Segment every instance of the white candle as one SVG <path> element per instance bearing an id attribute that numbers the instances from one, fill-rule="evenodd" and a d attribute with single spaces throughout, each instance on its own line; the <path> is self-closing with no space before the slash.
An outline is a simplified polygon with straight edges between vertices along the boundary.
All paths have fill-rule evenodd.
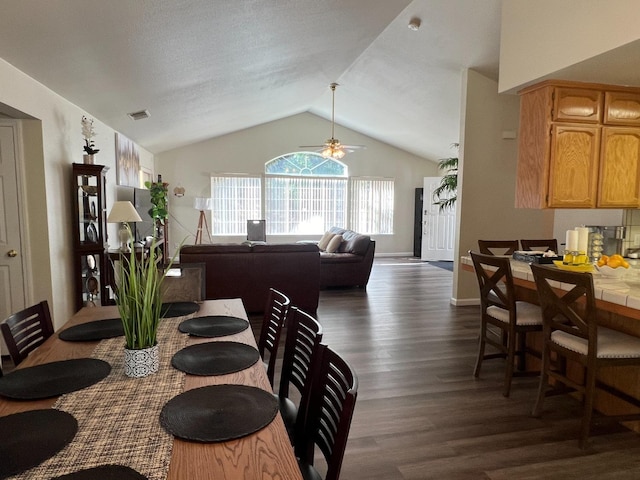
<path id="1" fill-rule="evenodd" d="M 576 227 L 575 229 L 578 233 L 577 246 L 577 250 L 583 253 L 587 253 L 588 247 L 589 229 L 585 227 Z"/>
<path id="2" fill-rule="evenodd" d="M 566 233 L 566 240 L 565 249 L 571 252 L 579 250 L 578 249 L 578 232 L 575 230 L 568 230 Z"/>

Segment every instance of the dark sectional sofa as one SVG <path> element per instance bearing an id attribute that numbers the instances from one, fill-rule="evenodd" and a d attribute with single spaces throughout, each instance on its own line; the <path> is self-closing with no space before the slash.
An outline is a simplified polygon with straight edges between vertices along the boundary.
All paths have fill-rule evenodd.
<path id="1" fill-rule="evenodd" d="M 267 298 L 268 290 L 272 287 L 279 290 L 290 298 L 292 304 L 311 314 L 316 313 L 319 296 L 320 258 L 317 245 L 301 244 L 213 244 L 183 246 L 180 251 L 180 264 L 193 263 L 204 263 L 206 267 L 206 299 L 241 298 L 248 313 L 263 312 Z"/>
<path id="2" fill-rule="evenodd" d="M 365 289 L 371 273 L 375 250 L 375 241 L 368 236 L 350 230 L 346 230 L 338 227 L 332 227 L 329 232 L 342 236 L 343 241 L 336 252 L 332 253 L 320 251 L 320 288 L 355 286 Z"/>

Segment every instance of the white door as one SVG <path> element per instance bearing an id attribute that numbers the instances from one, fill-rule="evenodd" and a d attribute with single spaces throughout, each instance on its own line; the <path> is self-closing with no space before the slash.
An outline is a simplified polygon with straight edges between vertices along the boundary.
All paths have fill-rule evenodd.
<path id="1" fill-rule="evenodd" d="M 456 221 L 455 212 L 455 208 L 449 208 L 441 212 L 438 205 L 433 205 L 433 191 L 440 185 L 441 177 L 424 177 L 422 241 L 421 261 L 453 261 L 454 257 L 455 231 Z"/>
<path id="2" fill-rule="evenodd" d="M 25 308 L 26 295 L 23 274 L 23 252 L 21 252 L 21 241 L 18 200 L 16 146 L 15 127 L 4 123 L 0 125 L 0 321 L 14 312 Z M 3 354 L 7 353 L 3 340 L 0 345 Z"/>

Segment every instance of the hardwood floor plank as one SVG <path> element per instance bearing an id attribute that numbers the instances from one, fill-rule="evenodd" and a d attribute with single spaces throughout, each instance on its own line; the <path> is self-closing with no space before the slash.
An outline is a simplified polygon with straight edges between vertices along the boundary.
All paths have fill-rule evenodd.
<path id="1" fill-rule="evenodd" d="M 614 423 L 593 427 L 591 448 L 585 453 L 579 449 L 577 440 L 581 414 L 581 404 L 567 396 L 547 399 L 541 419 L 529 416 L 539 383 L 536 377 L 514 378 L 510 399 L 502 396 L 504 361 L 499 359 L 484 361 L 479 379 L 473 378 L 479 322 L 479 307 L 455 307 L 451 305 L 452 273 L 417 260 L 409 259 L 376 259 L 367 289 L 330 289 L 321 291 L 318 318 L 324 329 L 324 341 L 351 363 L 359 377 L 359 392 L 341 475 L 344 480 L 473 479 L 578 479 L 640 478 L 640 435 Z M 259 327 L 259 319 L 251 318 L 254 329 Z"/>

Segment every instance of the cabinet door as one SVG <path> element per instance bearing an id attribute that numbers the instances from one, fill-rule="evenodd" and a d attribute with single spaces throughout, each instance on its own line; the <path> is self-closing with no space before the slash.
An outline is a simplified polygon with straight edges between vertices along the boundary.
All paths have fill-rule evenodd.
<path id="1" fill-rule="evenodd" d="M 600 127 L 581 125 L 554 125 L 552 129 L 548 200 L 548 206 L 556 208 L 584 208 L 595 207 L 597 182 Z"/>
<path id="2" fill-rule="evenodd" d="M 640 130 L 636 128 L 614 127 L 602 127 L 602 146 L 600 158 L 600 176 L 598 194 L 598 207 L 629 208 L 638 208 L 640 204 Z"/>
<path id="3" fill-rule="evenodd" d="M 606 92 L 605 97 L 604 124 L 613 125 L 625 125 L 636 126 L 640 125 L 640 94 L 623 92 Z"/>
<path id="4" fill-rule="evenodd" d="M 599 123 L 601 119 L 601 115 L 603 100 L 603 92 L 601 91 L 578 88 L 556 87 L 554 93 L 553 121 L 592 123 Z"/>

